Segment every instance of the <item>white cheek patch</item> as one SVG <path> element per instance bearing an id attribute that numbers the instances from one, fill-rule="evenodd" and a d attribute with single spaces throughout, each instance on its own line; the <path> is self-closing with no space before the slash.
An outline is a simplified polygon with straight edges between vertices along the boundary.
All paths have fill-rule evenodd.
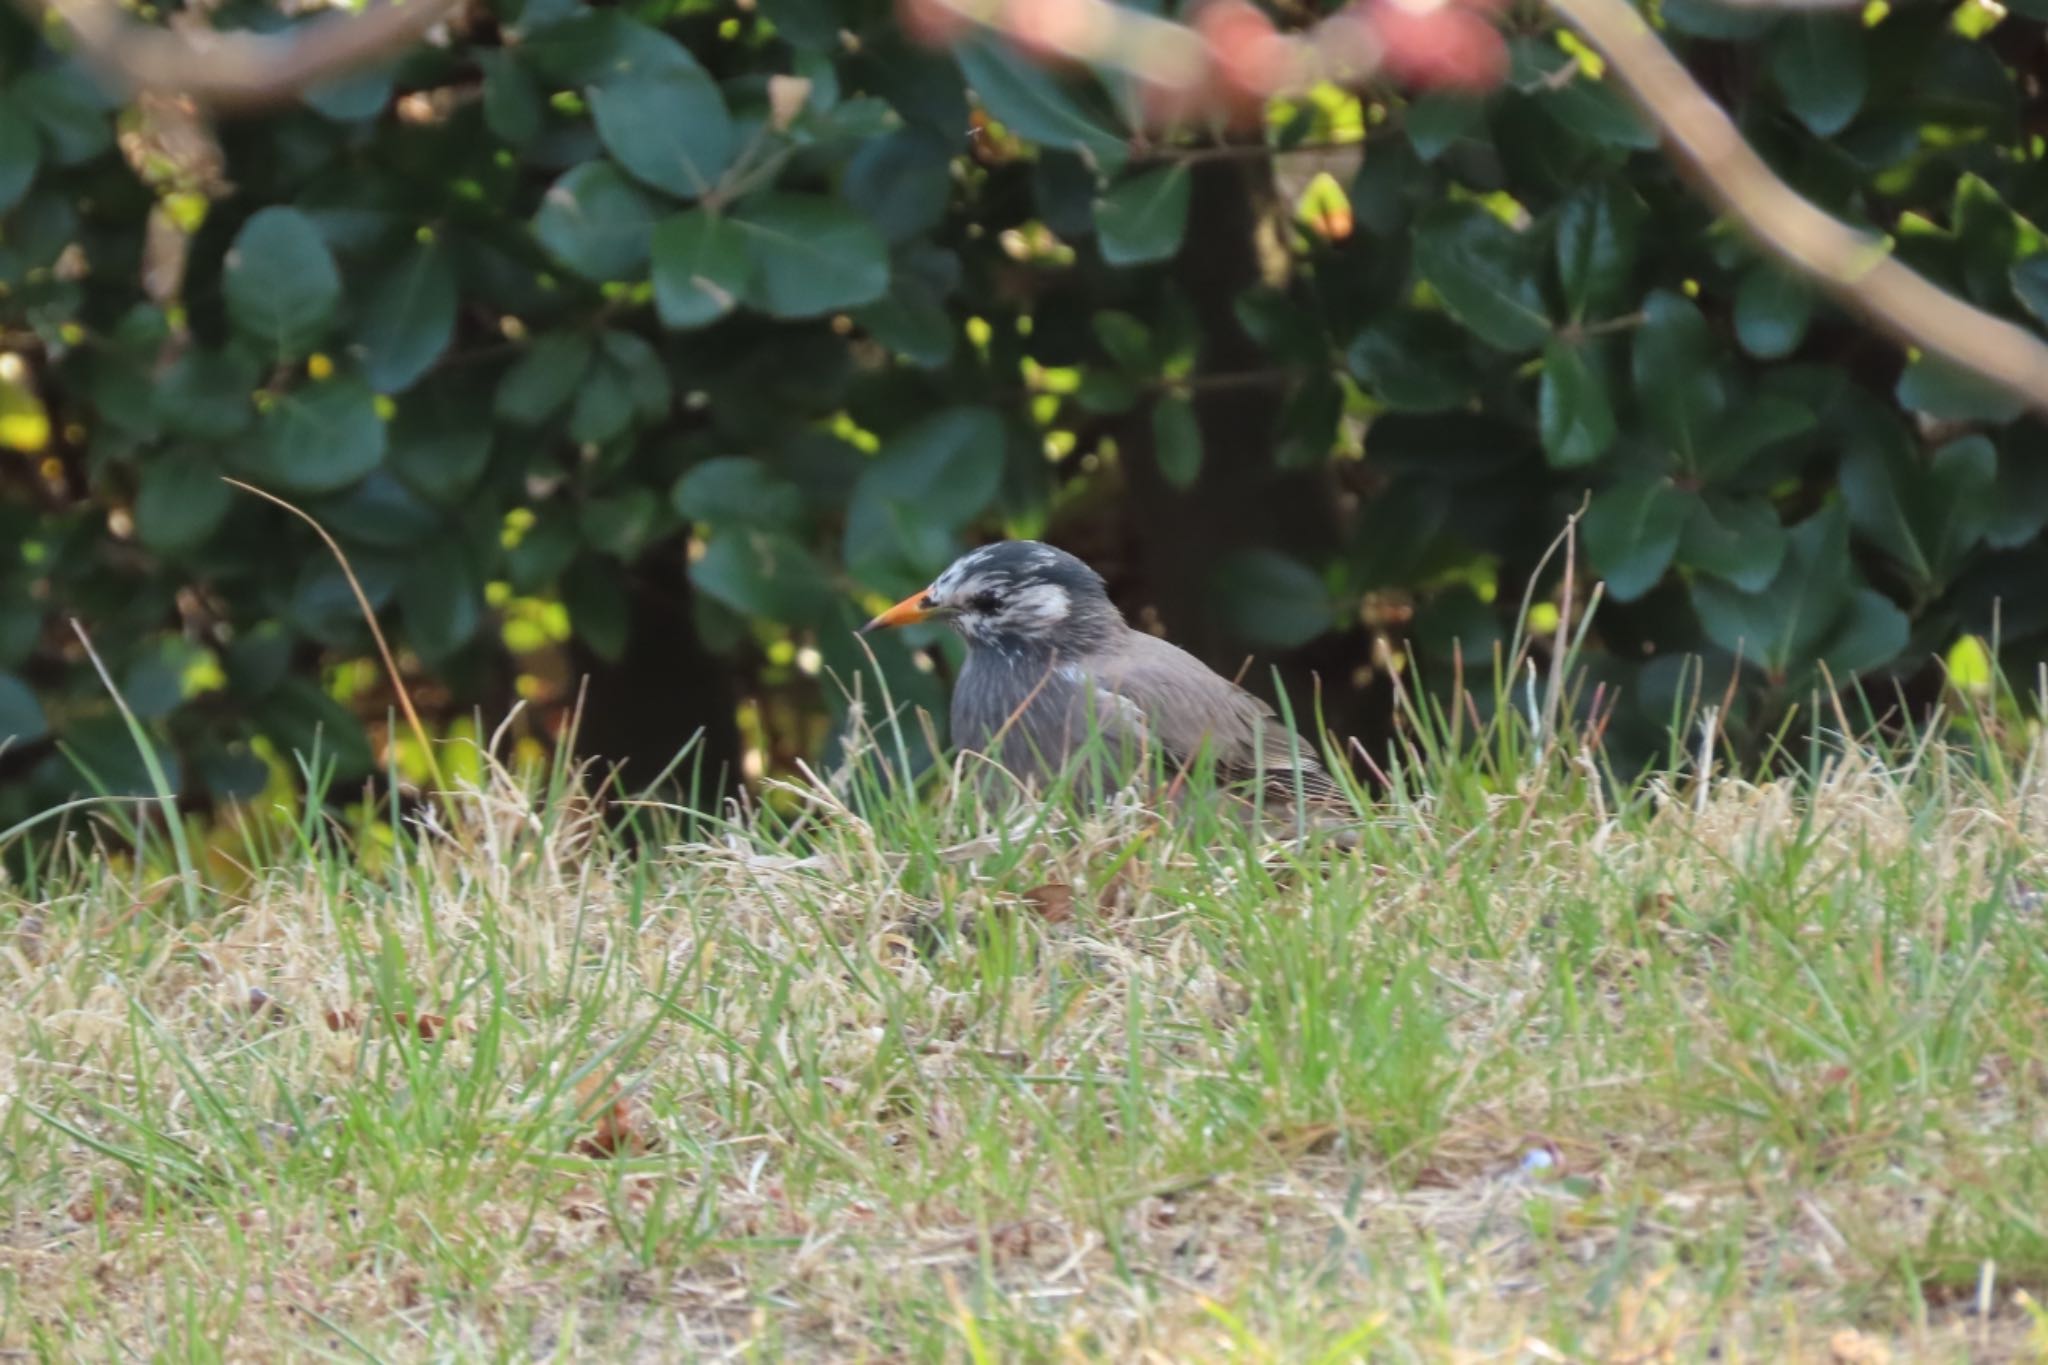
<path id="1" fill-rule="evenodd" d="M 1005 606 L 1002 617 L 1007 622 L 1018 622 L 1042 630 L 1064 621 L 1070 613 L 1071 600 L 1066 590 L 1054 584 L 1038 583 L 1014 590 Z"/>

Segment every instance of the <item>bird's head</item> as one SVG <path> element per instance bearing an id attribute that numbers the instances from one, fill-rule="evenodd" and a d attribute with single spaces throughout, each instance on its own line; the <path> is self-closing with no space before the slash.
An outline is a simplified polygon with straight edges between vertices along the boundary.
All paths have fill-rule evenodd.
<path id="1" fill-rule="evenodd" d="M 959 558 L 922 591 L 903 600 L 862 627 L 863 633 L 925 621 L 943 621 L 972 645 L 1000 649 L 1056 649 L 1065 652 L 1083 652 L 1121 624 L 1121 618 L 1107 596 L 1102 578 L 1083 561 L 1060 549 L 1034 541 L 1007 541 L 984 546 Z"/>

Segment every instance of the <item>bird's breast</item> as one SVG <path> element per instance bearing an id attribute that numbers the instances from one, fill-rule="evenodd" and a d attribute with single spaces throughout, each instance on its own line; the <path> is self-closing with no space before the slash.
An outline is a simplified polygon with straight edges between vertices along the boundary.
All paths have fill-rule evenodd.
<path id="1" fill-rule="evenodd" d="M 971 651 L 956 683 L 951 706 L 952 740 L 961 747 L 989 753 L 1014 772 L 1046 771 L 1064 760 L 1078 740 L 1074 719 L 1081 714 L 1089 686 L 1083 673 L 1071 665 L 1063 665 L 1047 651 L 976 649 Z"/>

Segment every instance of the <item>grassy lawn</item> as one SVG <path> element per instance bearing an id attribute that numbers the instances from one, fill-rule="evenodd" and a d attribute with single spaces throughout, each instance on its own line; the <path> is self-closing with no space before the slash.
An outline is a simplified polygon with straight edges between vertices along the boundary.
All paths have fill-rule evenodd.
<path id="1" fill-rule="evenodd" d="M 471 794 L 346 835 L 316 816 L 278 811 L 191 855 L 207 888 L 189 901 L 154 841 L 137 858 L 120 807 L 74 817 L 25 879 L 0 887 L 0 1357 L 67 1359 L 516 1359 L 1997 1360 L 2048 1353 L 2048 987 L 2047 747 L 1999 762 L 1933 744 L 1876 751 L 1822 733 L 1780 779 L 1601 783 L 1583 750 L 1536 750 L 1506 721 L 1454 757 L 1417 745 L 1356 849 L 1307 846 L 1124 807 L 994 831 L 962 806 L 796 783 L 757 810 L 713 822 L 649 806 L 609 833 L 559 775 L 523 784 L 495 771 Z"/>

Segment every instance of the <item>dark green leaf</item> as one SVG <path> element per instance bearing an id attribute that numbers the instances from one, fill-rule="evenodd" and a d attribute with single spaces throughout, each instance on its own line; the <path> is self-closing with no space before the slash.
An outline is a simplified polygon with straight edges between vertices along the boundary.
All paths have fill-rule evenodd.
<path id="1" fill-rule="evenodd" d="M 1819 649 L 1820 660 L 1825 664 L 1829 678 L 1839 685 L 1858 675 L 1889 664 L 1907 648 L 1910 632 L 1908 618 L 1892 601 L 1871 589 L 1863 588 L 1854 592 L 1844 613 Z"/>
<path id="2" fill-rule="evenodd" d="M 873 223 L 892 244 L 907 241 L 933 229 L 943 218 L 952 193 L 952 146 L 926 127 L 904 128 L 865 143 L 848 164 L 841 190 L 847 203 Z"/>
<path id="3" fill-rule="evenodd" d="M 795 47 L 815 51 L 836 49 L 839 44 L 841 25 L 837 11 L 827 0 L 762 0 L 762 11 L 775 26 L 778 34 Z"/>
<path id="4" fill-rule="evenodd" d="M 380 468 L 338 495 L 322 500 L 310 510 L 323 525 L 348 545 L 395 551 L 411 550 L 427 540 L 448 533 L 442 513 L 421 499 L 410 487 L 387 469 Z"/>
<path id="5" fill-rule="evenodd" d="M 1895 557 L 1918 588 L 1930 592 L 1943 586 L 1983 535 L 1991 516 L 1991 502 L 1997 479 L 1997 454 L 1989 438 L 1977 434 L 1953 441 L 1924 458 L 1896 425 L 1887 424 L 1888 429 L 1860 434 L 1845 452 L 1839 478 L 1855 529 Z"/>
<path id="6" fill-rule="evenodd" d="M 1697 456 L 1696 467 L 1699 477 L 1711 481 L 1727 480 L 1744 471 L 1758 455 L 1814 430 L 1818 423 L 1811 409 L 1796 401 L 1766 394 L 1749 398 L 1723 413 L 1721 417 L 1711 423 Z"/>
<path id="7" fill-rule="evenodd" d="M 772 315 L 785 318 L 812 317 L 873 302 L 887 290 L 890 274 L 886 244 L 872 225 L 840 201 L 820 195 L 769 193 L 747 198 L 729 220 L 743 234 L 752 269 L 748 300 Z"/>
<path id="8" fill-rule="evenodd" d="M 644 423 L 658 422 L 666 416 L 673 402 L 673 389 L 661 357 L 647 341 L 635 333 L 612 329 L 599 335 L 600 349 L 604 358 L 622 374 L 634 415 Z"/>
<path id="9" fill-rule="evenodd" d="M 1617 433 L 1605 358 L 1594 345 L 1571 346 L 1554 339 L 1545 345 L 1539 400 L 1540 433 L 1552 467 L 1574 468 L 1595 462 L 1611 446 Z"/>
<path id="10" fill-rule="evenodd" d="M 1216 566 L 1212 583 L 1219 617 L 1234 638 L 1252 644 L 1288 649 L 1302 645 L 1331 629 L 1335 613 L 1322 577 L 1313 568 L 1277 549 L 1248 548 L 1226 555 Z"/>
<path id="11" fill-rule="evenodd" d="M 309 87 L 301 95 L 304 103 L 330 120 L 345 123 L 366 122 L 384 111 L 390 102 L 394 87 L 395 67 L 387 62 Z"/>
<path id="12" fill-rule="evenodd" d="M 41 131 L 52 160 L 61 165 L 79 165 L 114 147 L 114 110 L 118 107 L 76 58 L 23 73 L 10 88 L 15 107 L 26 112 Z"/>
<path id="13" fill-rule="evenodd" d="M 32 125 L 16 103 L 0 98 L 0 215 L 8 212 L 20 201 L 34 181 L 40 162 L 40 142 Z"/>
<path id="14" fill-rule="evenodd" d="M 669 72 L 687 72 L 698 64 L 676 39 L 631 18 L 623 10 L 580 7 L 563 22 L 549 23 L 532 33 L 518 47 L 523 58 L 550 88 L 580 89 L 633 77 L 656 77 Z"/>
<path id="15" fill-rule="evenodd" d="M 1128 374 L 1138 377 L 1149 377 L 1156 372 L 1159 362 L 1153 343 L 1152 333 L 1146 324 L 1128 312 L 1117 310 L 1100 310 L 1092 316 L 1092 329 L 1104 352 Z"/>
<path id="16" fill-rule="evenodd" d="M 1579 188 L 1558 209 L 1555 253 L 1561 288 L 1573 319 L 1605 315 L 1617 309 L 1625 299 L 1637 257 L 1641 225 L 1647 213 L 1640 199 L 1623 183 L 1605 179 Z"/>
<path id="17" fill-rule="evenodd" d="M 684 329 L 704 326 L 732 311 L 745 291 L 752 268 L 745 235 L 739 227 L 704 209 L 694 209 L 662 221 L 654 230 L 652 244 L 652 275 L 657 311 L 665 327 Z"/>
<path id="18" fill-rule="evenodd" d="M 1699 576 L 1691 584 L 1692 601 L 1708 637 L 1721 647 L 1775 676 L 1783 676 L 1791 666 L 1809 659 L 1843 615 L 1851 594 L 1847 523 L 1839 507 L 1831 505 L 1791 531 L 1783 561 L 1768 586 L 1756 593 L 1745 592 L 1715 577 Z"/>
<path id="19" fill-rule="evenodd" d="M 593 160 L 568 171 L 549 189 L 532 225 L 536 238 L 554 257 L 581 276 L 599 282 L 626 279 L 636 274 L 647 260 L 654 219 L 653 208 L 644 194 L 612 163 Z"/>
<path id="20" fill-rule="evenodd" d="M 143 543 L 160 552 L 178 552 L 203 543 L 226 515 L 234 492 L 222 479 L 220 470 L 210 461 L 180 454 L 164 453 L 144 465 L 138 488 L 135 509 L 136 532 Z"/>
<path id="21" fill-rule="evenodd" d="M 1491 658 L 1506 639 L 1497 607 L 1480 599 L 1469 587 L 1460 584 L 1437 593 L 1418 608 L 1413 627 L 1414 645 L 1424 656 L 1442 660 L 1461 658 L 1474 663 Z"/>
<path id="22" fill-rule="evenodd" d="M 1240 293 L 1233 302 L 1233 312 L 1246 333 L 1277 361 L 1306 367 L 1326 365 L 1329 345 L 1320 322 L 1303 303 L 1279 290 L 1258 286 Z"/>
<path id="23" fill-rule="evenodd" d="M 1202 461 L 1202 436 L 1192 405 L 1186 397 L 1174 395 L 1161 398 L 1154 406 L 1152 417 L 1154 452 L 1161 474 L 1171 486 L 1184 489 L 1192 485 L 1199 474 Z"/>
<path id="24" fill-rule="evenodd" d="M 943 410 L 912 425 L 886 442 L 860 478 L 851 497 L 845 533 L 846 559 L 853 565 L 871 564 L 906 552 L 913 563 L 942 555 L 950 534 L 980 512 L 993 500 L 1000 483 L 1006 451 L 1002 421 L 989 409 L 962 407 Z"/>
<path id="25" fill-rule="evenodd" d="M 897 500 L 915 499 L 924 518 L 951 529 L 961 526 L 987 506 L 999 481 L 1004 442 L 1001 420 L 985 407 L 948 408 L 925 418 L 886 441 L 862 477 L 856 497 L 867 492 Z"/>
<path id="26" fill-rule="evenodd" d="M 579 526 L 586 545 L 612 557 L 628 562 L 638 559 L 653 539 L 666 529 L 664 511 L 658 496 L 650 489 L 634 488 L 616 495 L 590 498 L 579 509 Z"/>
<path id="27" fill-rule="evenodd" d="M 1105 262 L 1114 266 L 1127 266 L 1168 260 L 1178 253 L 1186 229 L 1192 176 L 1184 165 L 1170 165 L 1123 179 L 1095 203 L 1096 237 Z"/>
<path id="28" fill-rule="evenodd" d="M 456 537 L 442 537 L 426 544 L 409 559 L 397 588 L 397 600 L 407 638 L 424 662 L 431 664 L 447 659 L 474 638 L 482 618 L 482 581 L 466 546 Z"/>
<path id="29" fill-rule="evenodd" d="M 671 501 L 677 513 L 687 520 L 721 526 L 747 525 L 764 529 L 789 530 L 800 524 L 805 510 L 801 490 L 751 457 L 729 456 L 710 459 L 688 470 L 674 485 Z"/>
<path id="30" fill-rule="evenodd" d="M 1803 339 L 1814 307 L 1812 290 L 1802 280 L 1770 262 L 1758 262 L 1744 274 L 1734 302 L 1736 333 L 1745 351 L 1760 359 L 1780 359 L 1796 350 Z"/>
<path id="31" fill-rule="evenodd" d="M 327 556 L 302 560 L 283 615 L 303 635 L 333 647 L 351 647 L 367 638 L 361 609 L 347 575 Z M 350 556 L 352 570 L 373 610 L 380 610 L 390 601 L 399 577 L 399 567 L 387 557 L 357 553 Z"/>
<path id="32" fill-rule="evenodd" d="M 1412 584 L 1449 520 L 1453 493 L 1442 483 L 1423 479 L 1399 478 L 1365 504 L 1353 529 L 1351 559 L 1357 586 L 1370 589 Z"/>
<path id="33" fill-rule="evenodd" d="M 1865 25 L 1854 15 L 1788 15 L 1773 33 L 1769 46 L 1770 70 L 1790 109 L 1817 137 L 1830 137 L 1847 126 L 1861 108 L 1868 88 Z"/>
<path id="34" fill-rule="evenodd" d="M 121 695 L 135 715 L 144 720 L 159 719 L 174 710 L 183 699 L 183 679 L 186 668 L 195 660 L 197 649 L 179 636 L 148 642 L 123 673 L 120 682 Z"/>
<path id="35" fill-rule="evenodd" d="M 615 364 L 601 360 L 589 369 L 578 386 L 571 406 L 567 429 L 569 437 L 580 444 L 598 445 L 608 441 L 628 431 L 633 419 L 633 405 L 625 374 Z"/>
<path id="36" fill-rule="evenodd" d="M 386 432 L 371 391 L 358 380 L 340 379 L 311 385 L 277 397 L 263 419 L 259 440 L 260 472 L 278 487 L 299 493 L 323 493 L 345 487 L 378 466 L 386 450 Z"/>
<path id="37" fill-rule="evenodd" d="M 1996 549 L 2011 549 L 2030 543 L 2048 524 L 2048 434 L 2036 423 L 2025 423 L 2003 434 L 1998 454 L 1997 475 L 1984 534 L 1985 543 Z"/>
<path id="38" fill-rule="evenodd" d="M 42 604 L 31 595 L 25 583 L 17 579 L 12 585 L 0 578 L 0 668 L 11 667 L 24 661 L 35 651 L 41 631 L 45 612 Z"/>
<path id="39" fill-rule="evenodd" d="M 2010 284 L 2017 298 L 2037 320 L 2048 321 L 2048 252 L 2026 257 L 2010 268 Z"/>
<path id="40" fill-rule="evenodd" d="M 1584 518 L 1585 545 L 1592 566 L 1605 579 L 1610 597 L 1626 603 L 1642 596 L 1661 580 L 1672 561 L 1681 535 L 1697 504 L 1697 499 L 1662 479 L 1634 480 L 1606 489 L 1593 499 Z"/>
<path id="41" fill-rule="evenodd" d="M 494 410 L 498 419 L 518 426 L 535 427 L 561 409 L 588 374 L 593 354 L 592 340 L 583 332 L 544 332 L 504 376 L 497 389 Z"/>
<path id="42" fill-rule="evenodd" d="M 239 346 L 216 351 L 195 347 L 185 351 L 164 375 L 155 393 L 155 407 L 166 431 L 198 440 L 223 441 L 247 429 L 254 416 L 252 396 L 259 383 L 256 363 Z"/>
<path id="43" fill-rule="evenodd" d="M 1416 271 L 1436 292 L 1451 315 L 1487 343 L 1503 351 L 1519 352 L 1537 349 L 1549 336 L 1550 326 L 1534 261 L 1534 243 L 1482 208 L 1468 204 L 1438 206 L 1425 214 L 1415 227 L 1414 263 Z"/>
<path id="44" fill-rule="evenodd" d="M 1335 378 L 1325 373 L 1310 373 L 1294 386 L 1282 405 L 1274 451 L 1274 463 L 1281 469 L 1322 471 L 1338 443 L 1338 430 L 1345 403 L 1344 391 Z"/>
<path id="45" fill-rule="evenodd" d="M 1669 291 L 1657 291 L 1645 301 L 1645 323 L 1637 330 L 1633 352 L 1633 379 L 1638 402 L 1656 433 L 1689 464 L 1696 459 L 1708 426 L 1721 414 L 1726 402 L 1717 349 L 1699 310 L 1688 300 Z"/>
<path id="46" fill-rule="evenodd" d="M 1074 395 L 1075 402 L 1085 411 L 1097 414 L 1117 414 L 1129 411 L 1139 401 L 1141 391 L 1137 384 L 1120 373 L 1100 368 L 1090 368 L 1083 373 Z"/>
<path id="47" fill-rule="evenodd" d="M 732 121 L 718 87 L 695 62 L 654 75 L 635 75 L 592 88 L 588 97 L 598 132 L 613 158 L 635 176 L 654 187 L 682 198 L 698 198 L 718 184 L 736 150 Z"/>
<path id="48" fill-rule="evenodd" d="M 495 136 L 512 146 L 519 147 L 531 142 L 541 131 L 543 111 L 539 93 L 531 77 L 513 51 L 500 49 L 483 51 L 477 55 L 484 71 L 482 104 L 486 125 Z"/>
<path id="49" fill-rule="evenodd" d="M 481 476 L 489 458 L 493 437 L 489 393 L 469 383 L 428 381 L 403 397 L 389 431 L 389 465 L 397 476 L 422 496 L 442 504 L 455 503 L 467 495 Z"/>
<path id="50" fill-rule="evenodd" d="M 369 292 L 357 330 L 364 376 L 376 392 L 391 394 L 402 392 L 416 382 L 445 350 L 453 336 L 457 304 L 456 275 L 444 247 L 426 244 L 416 246 L 385 272 Z"/>
<path id="51" fill-rule="evenodd" d="M 564 507 L 545 505 L 537 509 L 535 522 L 520 533 L 506 552 L 504 562 L 508 578 L 517 592 L 532 593 L 548 587 L 564 574 L 583 547 L 575 517 Z M 572 628 L 580 638 L 585 636 L 585 608 L 571 602 Z M 581 562 L 588 566 L 605 562 L 593 556 Z M 570 584 L 565 580 L 562 586 L 566 594 Z M 621 632 L 624 613 L 620 606 Z"/>
<path id="52" fill-rule="evenodd" d="M 1678 544 L 1677 560 L 1684 567 L 1721 578 L 1744 592 L 1759 592 L 1769 585 L 1783 561 L 1787 537 L 1770 503 L 1760 500 L 1738 502 L 1704 498 L 1698 499 Z"/>
<path id="53" fill-rule="evenodd" d="M 1997 385 L 1938 360 L 1925 356 L 1908 364 L 1895 389 L 1898 402 L 1907 409 L 1940 421 L 1983 421 L 2002 423 L 2011 420 L 2025 409 L 2021 400 Z"/>
<path id="54" fill-rule="evenodd" d="M 878 341 L 894 353 L 925 369 L 943 368 L 956 350 L 957 328 L 938 294 L 926 282 L 903 270 L 893 270 L 890 290 L 881 300 L 857 311 L 854 319 Z"/>
<path id="55" fill-rule="evenodd" d="M 260 697 L 268 693 L 283 681 L 290 667 L 294 643 L 291 633 L 279 622 L 269 621 L 238 633 L 228 644 L 224 661 L 229 688 L 237 698 L 245 700 Z"/>
<path id="56" fill-rule="evenodd" d="M 222 282 L 229 314 L 236 326 L 282 358 L 296 358 L 313 349 L 325 333 L 341 296 L 341 281 L 335 261 L 310 220 L 296 209 L 274 206 L 259 210 L 239 230 L 226 256 Z"/>
<path id="57" fill-rule="evenodd" d="M 1435 189 L 1434 175 L 1405 143 L 1382 143 L 1375 141 L 1348 189 L 1357 226 L 1375 237 L 1395 237 L 1404 232 L 1419 204 L 1431 198 Z"/>
<path id="58" fill-rule="evenodd" d="M 1757 7 L 1724 4 L 1719 0 L 1665 0 L 1661 8 L 1665 22 L 1676 32 L 1690 36 L 1720 40 L 1747 41 L 1763 36 L 1778 17 L 1773 11 Z"/>
<path id="59" fill-rule="evenodd" d="M 313 682 L 299 678 L 288 679 L 266 698 L 258 716 L 260 723 L 287 755 L 294 755 L 310 763 L 318 759 L 317 771 L 331 770 L 335 781 L 344 782 L 363 777 L 374 766 L 374 757 L 361 725 L 336 701 Z"/>
<path id="60" fill-rule="evenodd" d="M 1611 84 L 1580 74 L 1557 89 L 1541 91 L 1536 97 L 1540 108 L 1570 132 L 1597 145 L 1633 151 L 1653 150 L 1658 144 L 1658 134 Z"/>
<path id="61" fill-rule="evenodd" d="M 822 111 L 813 103 L 813 112 L 795 123 L 791 131 L 800 142 L 829 150 L 835 156 L 847 155 L 858 145 L 880 138 L 897 127 L 900 122 L 885 100 L 868 96 L 854 96 Z M 815 102 L 818 97 L 815 88 L 809 97 Z"/>
<path id="62" fill-rule="evenodd" d="M 0 672 L 0 756 L 22 745 L 41 739 L 49 732 L 44 711 L 36 696 L 23 680 L 11 673 Z"/>
<path id="63" fill-rule="evenodd" d="M 1049 148 L 1074 151 L 1090 161 L 1104 174 L 1115 174 L 1128 158 L 1128 140 L 1078 103 L 1043 66 L 1033 62 L 998 39 L 977 38 L 954 49 L 965 78 L 987 110 L 1014 133 Z"/>
<path id="64" fill-rule="evenodd" d="M 1471 394 L 1471 381 L 1464 355 L 1465 339 L 1456 326 L 1440 314 L 1402 310 L 1382 315 L 1353 339 L 1346 353 L 1347 367 L 1370 395 L 1391 409 L 1432 413 L 1462 406 Z"/>
<path id="65" fill-rule="evenodd" d="M 1455 143 L 1481 129 L 1486 106 L 1483 100 L 1465 94 L 1438 91 L 1421 95 L 1411 103 L 1402 119 L 1402 126 L 1417 157 L 1425 164 L 1433 162 Z"/>
<path id="66" fill-rule="evenodd" d="M 811 624 L 830 608 L 834 596 L 822 568 L 803 545 L 779 533 L 734 527 L 712 537 L 702 556 L 690 564 L 689 575 L 695 588 L 745 616 L 794 624 Z"/>

